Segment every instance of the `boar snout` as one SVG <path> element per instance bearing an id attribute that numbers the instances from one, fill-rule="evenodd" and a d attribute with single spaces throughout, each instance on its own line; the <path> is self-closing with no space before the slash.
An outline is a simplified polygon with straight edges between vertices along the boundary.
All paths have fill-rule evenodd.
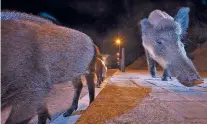
<path id="1" fill-rule="evenodd" d="M 184 55 L 180 56 L 176 56 L 173 62 L 175 64 L 173 64 L 169 67 L 171 72 L 172 72 L 172 73 L 179 81 L 181 83 L 185 86 L 191 87 L 195 85 L 199 85 L 198 84 L 204 83 L 204 81 L 200 76 L 191 60 L 186 56 Z"/>
<path id="2" fill-rule="evenodd" d="M 191 81 L 180 81 L 180 83 L 181 83 L 185 86 L 190 87 L 204 83 L 204 81 L 201 77 L 200 79 L 196 79 Z"/>

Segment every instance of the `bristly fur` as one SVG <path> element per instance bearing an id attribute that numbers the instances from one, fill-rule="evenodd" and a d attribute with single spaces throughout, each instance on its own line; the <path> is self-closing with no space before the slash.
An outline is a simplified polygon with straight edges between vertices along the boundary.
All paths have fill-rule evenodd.
<path id="1" fill-rule="evenodd" d="M 85 34 L 81 32 L 71 29 L 60 26 L 54 24 L 48 20 L 35 16 L 23 13 L 13 12 L 7 12 L 8 15 L 3 17 L 1 13 L 2 31 L 2 73 L 1 77 L 2 83 L 2 104 L 4 107 L 9 105 L 13 106 L 10 116 L 7 122 L 16 123 L 27 120 L 36 114 L 37 109 L 42 106 L 45 97 L 48 93 L 51 86 L 55 83 L 60 83 L 73 80 L 80 77 L 82 75 L 87 71 L 91 63 L 94 61 L 95 55 L 98 56 L 98 51 L 90 38 Z"/>
<path id="2" fill-rule="evenodd" d="M 45 19 L 39 16 L 34 15 L 25 13 L 18 12 L 14 11 L 4 10 L 5 11 L 1 11 L 1 20 L 17 20 L 15 21 L 19 20 L 30 21 L 35 22 L 39 22 L 41 24 L 54 24 L 51 20 Z"/>

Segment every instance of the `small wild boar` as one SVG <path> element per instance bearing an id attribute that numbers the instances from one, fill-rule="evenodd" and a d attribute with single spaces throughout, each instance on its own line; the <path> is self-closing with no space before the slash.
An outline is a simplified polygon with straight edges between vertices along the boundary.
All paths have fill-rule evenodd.
<path id="1" fill-rule="evenodd" d="M 1 79 L 2 87 L 1 85 L 2 110 L 8 106 L 12 106 L 12 109 L 8 118 L 5 124 L 22 123 L 28 123 L 34 115 L 38 114 L 38 123 L 44 124 L 49 116 L 44 100 L 53 84 L 56 83 L 62 83 L 68 81 L 72 81 L 75 88 L 75 92 L 72 105 L 67 112 L 66 115 L 68 115 L 77 109 L 77 105 L 80 94 L 82 88 L 82 84 L 80 80 L 80 75 L 86 75 L 87 82 L 89 91 L 90 103 L 94 100 L 94 96 L 95 88 L 93 79 L 95 72 L 95 62 L 99 52 L 97 48 L 88 36 L 78 31 L 60 26 L 54 24 L 48 20 L 32 15 L 16 12 L 1 13 L 2 50 L 1 54 L 2 68 Z"/>
<path id="2" fill-rule="evenodd" d="M 99 86 L 101 85 L 103 81 L 106 76 L 107 70 L 107 68 L 105 64 L 105 61 L 108 56 L 109 55 L 104 56 L 102 54 L 99 58 L 98 56 L 95 63 L 95 71 L 97 78 L 97 87 L 101 87 Z"/>
<path id="3" fill-rule="evenodd" d="M 156 75 L 155 61 L 159 64 L 164 68 L 163 79 L 163 80 L 167 80 L 167 79 L 170 75 L 177 77 L 177 78 L 183 85 L 188 86 L 193 86 L 197 84 L 199 84 L 203 82 L 199 74 L 193 64 L 191 60 L 187 57 L 185 49 L 183 44 L 181 41 L 183 34 L 185 34 L 187 30 L 189 21 L 189 13 L 190 9 L 185 7 L 184 7 L 179 10 L 177 14 L 174 18 L 167 14 L 167 13 L 160 10 L 155 10 L 151 12 L 148 19 L 146 18 L 141 21 L 142 37 L 143 42 L 142 43 L 145 49 L 149 67 L 152 77 L 155 77 Z"/>

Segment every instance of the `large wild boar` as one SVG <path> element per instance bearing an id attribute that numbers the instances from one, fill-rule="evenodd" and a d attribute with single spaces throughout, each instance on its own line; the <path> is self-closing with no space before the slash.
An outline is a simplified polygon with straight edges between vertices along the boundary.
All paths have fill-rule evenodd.
<path id="1" fill-rule="evenodd" d="M 68 81 L 72 81 L 75 88 L 75 91 L 72 105 L 67 112 L 71 113 L 77 109 L 77 105 L 80 94 L 82 88 L 82 84 L 80 80 L 80 76 L 85 74 L 87 78 L 87 82 L 89 91 L 90 103 L 93 101 L 95 92 L 93 79 L 94 78 L 96 57 L 99 53 L 97 48 L 88 36 L 78 31 L 60 26 L 54 24 L 48 20 L 42 19 L 36 16 L 16 12 L 14 13 L 1 13 L 2 31 L 2 50 L 1 54 L 2 68 L 2 72 L 1 76 L 2 84 L 1 88 L 2 92 L 1 96 L 2 100 L 2 110 L 8 106 L 12 106 L 12 109 L 8 118 L 5 124 L 22 123 L 28 123 L 34 115 L 38 114 L 38 123 L 46 123 L 46 120 L 49 116 L 48 110 L 45 106 L 44 98 L 46 97 L 51 87 L 55 83 L 60 83 Z"/>
<path id="2" fill-rule="evenodd" d="M 164 12 L 159 10 L 155 10 L 151 12 L 148 19 L 146 18 L 141 21 L 142 37 L 143 42 L 142 43 L 145 49 L 146 54 L 149 66 L 149 67 L 152 77 L 156 77 L 155 61 L 159 64 L 164 68 L 163 79 L 163 80 L 167 80 L 167 79 L 170 75 L 177 77 L 177 78 L 183 85 L 188 86 L 194 86 L 194 85 L 202 83 L 202 80 L 199 75 L 191 60 L 187 57 L 184 47 L 183 43 L 181 42 L 182 36 L 182 35 L 186 33 L 188 27 L 189 19 L 189 13 L 190 9 L 184 7 L 179 10 L 177 14 L 174 18 Z"/>
<path id="3" fill-rule="evenodd" d="M 57 20 L 57 19 L 48 14 L 44 12 L 39 14 L 41 17 L 29 14 L 16 12 L 12 11 L 13 12 L 7 11 L 3 11 L 2 14 L 2 20 L 20 20 L 36 22 L 36 23 L 43 24 L 54 25 L 52 24 L 60 25 L 60 24 Z M 107 71 L 107 67 L 105 65 L 105 59 L 109 56 L 107 55 L 103 55 L 100 53 L 99 52 L 98 47 L 95 46 L 97 53 L 98 51 L 96 58 L 95 65 L 90 65 L 93 67 L 95 66 L 95 73 L 97 77 L 97 87 L 101 87 L 100 86 L 106 76 Z M 78 105 L 79 94 L 74 94 L 74 99 L 71 107 L 64 113 L 64 117 L 66 117 L 72 114 L 73 111 L 77 109 Z M 77 77 L 77 79 L 72 82 L 80 85 L 79 87 L 76 87 L 80 89 L 76 92 L 79 93 L 81 92 L 78 92 L 82 89 L 82 85 L 83 84 L 79 84 L 81 80 L 81 77 L 79 80 Z M 87 75 L 84 75 L 85 78 L 88 83 L 92 82 L 91 76 L 86 74 Z M 92 101 L 94 100 L 90 100 L 90 104 Z M 44 18 L 46 19 L 43 19 Z"/>

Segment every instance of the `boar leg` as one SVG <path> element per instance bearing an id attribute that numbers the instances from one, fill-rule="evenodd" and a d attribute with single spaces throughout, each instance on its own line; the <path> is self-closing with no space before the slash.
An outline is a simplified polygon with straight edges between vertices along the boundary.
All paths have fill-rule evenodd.
<path id="1" fill-rule="evenodd" d="M 148 68 L 152 77 L 155 78 L 156 76 L 156 68 L 155 61 L 152 59 L 146 49 L 145 51 L 148 64 Z"/>
<path id="2" fill-rule="evenodd" d="M 89 73 L 91 74 L 87 74 L 86 77 L 88 88 L 89 93 L 90 103 L 92 103 L 94 99 L 95 95 L 95 88 L 94 79 L 95 73 Z M 99 78 L 98 80 L 100 80 Z"/>
<path id="3" fill-rule="evenodd" d="M 97 87 L 99 88 L 102 82 L 101 75 L 99 72 L 97 75 Z M 90 78 L 89 76 L 88 79 L 89 78 Z M 91 78 L 92 78 L 93 77 L 91 77 Z M 89 79 L 89 80 L 90 80 L 91 79 Z"/>
<path id="4" fill-rule="evenodd" d="M 41 106 L 38 110 L 38 124 L 46 124 L 47 118 L 50 120 L 51 120 L 51 117 L 49 113 L 45 103 L 44 102 L 43 106 Z"/>
<path id="5" fill-rule="evenodd" d="M 21 95 L 25 97 L 26 98 L 31 97 L 31 99 L 26 100 L 23 98 L 24 99 L 19 99 L 20 102 L 15 103 L 15 105 L 12 105 L 12 109 L 8 118 L 5 124 L 17 124 L 15 123 L 22 124 L 28 124 L 30 120 L 31 120 L 34 115 L 35 117 L 36 108 L 34 107 L 39 105 L 39 101 L 36 100 L 38 99 L 32 99 L 32 97 L 36 97 L 37 96 L 28 96 L 20 94 Z M 23 117 L 23 120 L 18 120 L 21 119 L 22 119 Z M 40 100 L 41 102 L 41 99 Z M 42 100 L 43 102 L 43 99 Z"/>
<path id="6" fill-rule="evenodd" d="M 172 79 L 170 75 L 170 71 L 169 73 L 168 69 L 164 69 L 162 80 L 163 81 L 168 81 L 170 79 L 171 80 Z"/>
<path id="7" fill-rule="evenodd" d="M 73 84 L 75 91 L 73 98 L 73 101 L 71 107 L 62 115 L 65 117 L 67 117 L 71 115 L 73 111 L 77 110 L 78 106 L 78 102 L 80 95 L 83 85 L 81 81 L 81 78 L 78 78 L 74 80 L 73 83 Z"/>
<path id="8" fill-rule="evenodd" d="M 27 119 L 18 123 L 15 124 L 28 124 L 32 118 L 33 117 L 31 117 Z M 14 122 L 11 118 L 10 116 L 5 123 L 6 124 L 14 124 Z"/>

